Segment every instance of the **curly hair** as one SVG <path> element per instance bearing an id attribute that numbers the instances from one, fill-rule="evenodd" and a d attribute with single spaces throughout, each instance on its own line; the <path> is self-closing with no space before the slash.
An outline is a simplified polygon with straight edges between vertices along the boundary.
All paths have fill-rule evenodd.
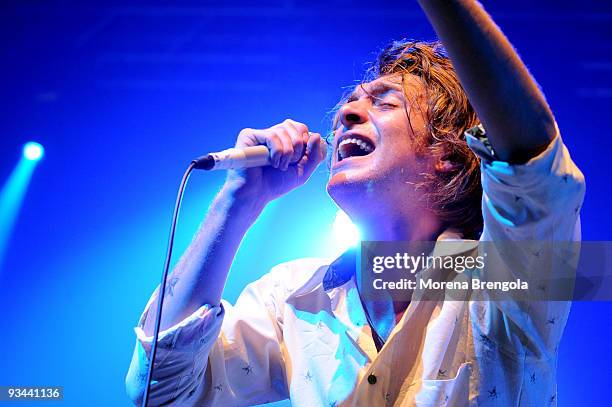
<path id="1" fill-rule="evenodd" d="M 445 160 L 451 163 L 450 170 L 423 174 L 423 181 L 418 183 L 416 188 L 423 188 L 426 205 L 436 213 L 445 228 L 452 227 L 462 232 L 465 238 L 478 238 L 482 230 L 483 224 L 481 205 L 482 195 L 479 160 L 467 145 L 464 134 L 466 130 L 478 124 L 479 120 L 462 87 L 451 63 L 440 43 L 409 40 L 402 40 L 393 42 L 379 53 L 376 61 L 367 72 L 364 81 L 368 82 L 382 76 L 397 74 L 402 74 L 402 83 L 406 83 L 406 75 L 411 75 L 421 82 L 425 91 L 426 112 L 423 112 L 426 122 L 425 136 L 420 140 L 415 140 L 425 152 L 438 159 Z M 409 101 L 408 90 L 404 84 L 404 94 Z"/>

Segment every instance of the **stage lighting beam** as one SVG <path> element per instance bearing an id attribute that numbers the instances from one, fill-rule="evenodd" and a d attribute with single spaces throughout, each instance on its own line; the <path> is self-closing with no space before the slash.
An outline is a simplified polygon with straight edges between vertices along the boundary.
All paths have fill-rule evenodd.
<path id="1" fill-rule="evenodd" d="M 34 142 L 29 142 L 24 145 L 22 155 L 16 166 L 0 190 L 0 271 L 2 268 L 3 259 L 6 252 L 12 231 L 19 214 L 19 212 L 34 170 L 38 162 L 44 156 L 44 149 L 41 144 Z"/>

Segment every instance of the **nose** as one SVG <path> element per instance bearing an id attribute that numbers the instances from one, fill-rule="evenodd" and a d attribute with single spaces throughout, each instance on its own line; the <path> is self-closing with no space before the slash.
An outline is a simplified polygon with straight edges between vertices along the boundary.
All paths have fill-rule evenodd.
<path id="1" fill-rule="evenodd" d="M 340 119 L 343 125 L 347 128 L 349 128 L 354 125 L 364 123 L 367 119 L 367 110 L 365 107 L 365 100 L 356 100 L 345 103 L 340 109 Z"/>

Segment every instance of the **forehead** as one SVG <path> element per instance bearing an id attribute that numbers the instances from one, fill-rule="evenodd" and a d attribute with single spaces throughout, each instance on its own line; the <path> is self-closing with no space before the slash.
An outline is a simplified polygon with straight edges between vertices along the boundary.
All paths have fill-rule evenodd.
<path id="1" fill-rule="evenodd" d="M 362 83 L 356 86 L 348 98 L 357 98 L 364 95 L 377 95 L 391 91 L 396 91 L 403 94 L 403 76 L 399 74 L 393 74 L 380 77 L 370 82 Z"/>

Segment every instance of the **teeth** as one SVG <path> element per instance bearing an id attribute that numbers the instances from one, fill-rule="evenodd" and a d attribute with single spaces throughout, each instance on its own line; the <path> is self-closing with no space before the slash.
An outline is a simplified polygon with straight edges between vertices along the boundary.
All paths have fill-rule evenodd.
<path id="1" fill-rule="evenodd" d="M 339 159 L 341 160 L 346 158 L 351 155 L 349 151 L 345 151 L 348 149 L 341 148 L 349 144 L 353 144 L 359 147 L 363 151 L 367 154 L 371 153 L 375 149 L 369 142 L 354 138 L 348 138 L 339 143 L 338 148 Z"/>
<path id="2" fill-rule="evenodd" d="M 358 139 L 354 138 L 350 138 L 342 141 L 339 145 L 339 147 L 351 143 L 358 145 L 360 148 L 369 153 L 373 151 L 373 149 L 370 145 L 370 144 Z"/>

